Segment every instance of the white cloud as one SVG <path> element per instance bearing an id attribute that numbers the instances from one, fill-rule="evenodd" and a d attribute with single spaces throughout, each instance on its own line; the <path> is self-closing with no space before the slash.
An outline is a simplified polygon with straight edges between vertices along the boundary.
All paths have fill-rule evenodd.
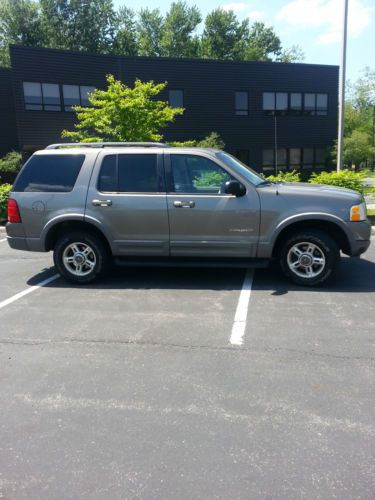
<path id="1" fill-rule="evenodd" d="M 250 21 L 258 21 L 264 18 L 265 17 L 265 13 L 266 12 L 262 11 L 255 10 L 248 13 L 247 16 Z"/>
<path id="2" fill-rule="evenodd" d="M 247 4 L 243 2 L 234 2 L 232 3 L 224 4 L 222 8 L 227 11 L 242 12 L 247 9 Z"/>
<path id="3" fill-rule="evenodd" d="M 277 14 L 277 19 L 288 24 L 289 26 L 303 29 L 312 28 L 324 30 L 317 36 L 317 42 L 321 44 L 330 44 L 335 43 L 341 40 L 343 0 L 292 0 L 283 7 Z M 348 28 L 349 35 L 354 36 L 359 36 L 362 32 L 371 22 L 371 17 L 375 10 L 374 7 L 370 7 L 362 0 L 351 0 L 349 3 Z"/>

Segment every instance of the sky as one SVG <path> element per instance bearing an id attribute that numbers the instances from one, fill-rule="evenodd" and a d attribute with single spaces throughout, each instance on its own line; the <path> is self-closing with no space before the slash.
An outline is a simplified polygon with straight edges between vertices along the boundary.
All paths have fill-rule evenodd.
<path id="1" fill-rule="evenodd" d="M 281 39 L 284 47 L 288 47 L 296 44 L 301 47 L 305 55 L 304 62 L 320 64 L 339 64 L 341 51 L 341 31 L 344 0 L 271 0 L 225 1 L 221 3 L 216 0 L 205 0 L 197 1 L 185 0 L 188 5 L 197 5 L 204 16 L 212 10 L 219 7 L 234 11 L 240 19 L 249 18 L 251 22 L 261 21 L 268 25 L 273 26 Z M 349 0 L 348 44 L 347 55 L 347 78 L 353 81 L 360 77 L 363 69 L 367 66 L 375 70 L 375 0 Z M 144 3 L 139 0 L 114 0 L 115 7 L 125 5 L 137 11 L 141 8 L 159 8 L 164 14 L 171 4 L 171 0 L 148 0 Z"/>

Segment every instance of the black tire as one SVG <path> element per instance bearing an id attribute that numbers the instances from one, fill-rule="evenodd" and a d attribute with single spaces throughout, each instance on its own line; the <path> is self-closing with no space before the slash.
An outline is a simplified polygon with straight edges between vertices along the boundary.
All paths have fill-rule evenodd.
<path id="1" fill-rule="evenodd" d="M 54 248 L 53 256 L 55 265 L 58 271 L 64 278 L 73 283 L 84 284 L 90 283 L 103 277 L 109 270 L 111 260 L 109 252 L 104 242 L 96 236 L 88 232 L 70 232 L 62 235 L 58 240 Z M 78 275 L 74 273 L 74 268 L 77 264 L 74 263 L 70 264 L 64 264 L 64 254 L 66 258 L 75 258 L 71 255 L 77 256 L 81 251 L 82 255 L 84 250 L 88 251 L 87 248 L 91 249 L 84 264 L 82 264 L 82 272 L 87 273 L 83 275 Z M 74 253 L 70 246 L 77 243 L 79 252 Z"/>
<path id="2" fill-rule="evenodd" d="M 324 282 L 330 277 L 337 266 L 340 258 L 340 252 L 338 246 L 330 236 L 323 231 L 312 229 L 307 229 L 290 236 L 285 240 L 281 247 L 280 260 L 281 267 L 286 277 L 298 285 L 309 286 L 315 286 Z M 300 255 L 294 252 L 301 251 Z"/>

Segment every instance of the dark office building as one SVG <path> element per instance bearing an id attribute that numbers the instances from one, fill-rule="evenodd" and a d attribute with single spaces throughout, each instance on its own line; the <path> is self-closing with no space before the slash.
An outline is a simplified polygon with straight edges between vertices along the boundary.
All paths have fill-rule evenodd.
<path id="1" fill-rule="evenodd" d="M 273 171 L 275 163 L 275 150 L 278 168 L 299 168 L 306 169 L 328 167 L 330 161 L 326 151 L 333 145 L 337 132 L 338 66 L 257 62 L 242 62 L 96 55 L 59 50 L 12 46 L 10 50 L 11 58 L 11 69 L 0 69 L 0 156 L 12 149 L 19 149 L 27 153 L 55 142 L 61 142 L 61 130 L 72 129 L 76 117 L 70 106 L 78 104 L 89 105 L 87 94 L 94 88 L 106 88 L 105 76 L 109 73 L 131 86 L 136 78 L 169 83 L 163 96 L 173 106 L 183 106 L 186 112 L 165 130 L 165 141 L 199 139 L 214 131 L 218 132 L 226 144 L 226 149 L 258 170 Z"/>

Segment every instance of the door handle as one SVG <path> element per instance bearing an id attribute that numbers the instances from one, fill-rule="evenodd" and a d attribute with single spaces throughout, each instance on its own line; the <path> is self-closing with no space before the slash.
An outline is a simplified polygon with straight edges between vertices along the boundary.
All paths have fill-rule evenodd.
<path id="1" fill-rule="evenodd" d="M 111 206 L 112 204 L 112 200 L 101 200 L 96 199 L 92 200 L 92 205 L 95 206 Z"/>
<path id="2" fill-rule="evenodd" d="M 174 201 L 174 207 L 179 208 L 194 208 L 195 204 L 195 202 L 191 201 Z"/>

